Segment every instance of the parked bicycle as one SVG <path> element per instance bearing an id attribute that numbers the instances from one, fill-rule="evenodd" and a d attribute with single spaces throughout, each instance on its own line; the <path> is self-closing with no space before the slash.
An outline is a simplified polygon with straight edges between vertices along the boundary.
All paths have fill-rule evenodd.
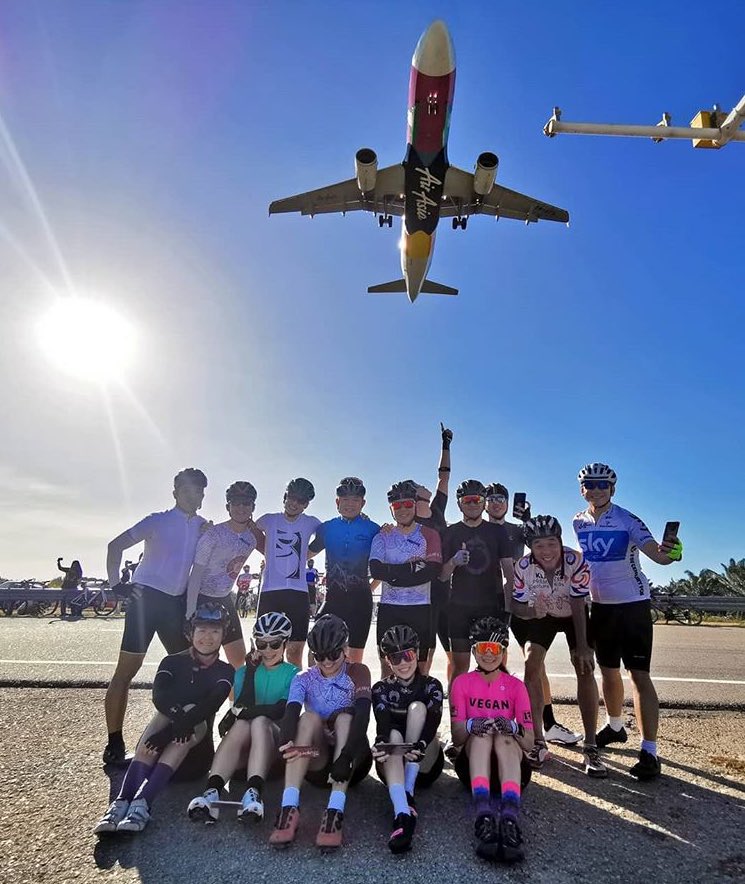
<path id="1" fill-rule="evenodd" d="M 70 598 L 67 602 L 71 616 L 76 617 L 82 616 L 87 607 L 92 609 L 95 616 L 109 617 L 120 609 L 120 603 L 116 595 L 109 590 L 109 585 L 107 581 L 89 579 L 80 581 L 79 592 Z"/>
<path id="2" fill-rule="evenodd" d="M 684 597 L 676 598 L 670 594 L 652 593 L 651 602 L 651 612 L 653 624 L 663 619 L 666 624 L 674 620 L 684 625 L 700 625 L 703 620 L 703 611 L 686 602 Z"/>

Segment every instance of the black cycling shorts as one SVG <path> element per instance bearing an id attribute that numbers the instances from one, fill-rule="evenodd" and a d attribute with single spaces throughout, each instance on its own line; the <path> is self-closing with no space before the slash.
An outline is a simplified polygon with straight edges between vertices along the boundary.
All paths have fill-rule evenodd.
<path id="1" fill-rule="evenodd" d="M 391 627 L 397 625 L 408 625 L 417 633 L 420 643 L 419 648 L 418 661 L 427 661 L 430 645 L 430 635 L 432 627 L 432 610 L 430 605 L 396 605 L 380 603 L 378 607 L 377 618 L 377 643 L 379 648 L 383 634 Z"/>
<path id="2" fill-rule="evenodd" d="M 471 788 L 471 780 L 469 759 L 464 746 L 459 753 L 454 763 L 454 769 L 460 781 L 470 790 Z M 501 792 L 501 783 L 496 755 L 492 755 L 491 759 L 490 782 L 490 789 L 492 794 L 499 795 Z M 532 770 L 528 761 L 524 753 L 521 759 L 521 791 L 526 788 L 531 779 Z"/>
<path id="3" fill-rule="evenodd" d="M 471 626 L 474 620 L 487 616 L 493 616 L 505 623 L 509 617 L 500 605 L 465 605 L 453 603 L 451 599 L 447 612 L 450 643 L 452 651 L 458 653 L 469 653 L 471 646 L 469 635 Z"/>
<path id="4" fill-rule="evenodd" d="M 372 619 L 373 605 L 372 595 L 368 590 L 361 592 L 329 592 L 323 605 L 317 615 L 334 614 L 344 620 L 349 630 L 349 644 L 351 648 L 364 649 L 369 633 Z"/>
<path id="5" fill-rule="evenodd" d="M 189 641 L 184 632 L 185 596 L 172 596 L 142 584 L 132 583 L 125 615 L 125 623 L 121 646 L 121 651 L 137 654 L 146 654 L 156 632 L 168 654 L 179 653 L 189 647 Z"/>
<path id="6" fill-rule="evenodd" d="M 223 646 L 239 640 L 243 640 L 243 633 L 240 618 L 236 610 L 234 598 L 232 594 L 222 597 L 213 597 L 200 594 L 198 597 L 197 606 L 207 603 L 218 603 L 226 609 L 229 617 L 228 624 L 223 637 Z"/>
<path id="7" fill-rule="evenodd" d="M 574 650 L 577 645 L 576 631 L 572 617 L 555 617 L 550 615 L 537 619 L 521 619 L 513 615 L 511 622 L 511 627 L 521 647 L 528 642 L 538 644 L 548 652 L 557 634 L 561 632 L 566 635 L 567 642 L 570 650 Z M 586 608 L 586 633 L 589 642 L 590 629 L 589 624 L 589 612 Z"/>
<path id="8" fill-rule="evenodd" d="M 431 601 L 433 617 L 433 624 L 430 637 L 431 649 L 434 650 L 438 638 L 445 651 L 450 652 L 450 643 L 448 627 L 448 611 L 450 588 L 449 582 L 434 580 L 431 584 Z"/>
<path id="9" fill-rule="evenodd" d="M 260 592 L 257 617 L 270 612 L 280 612 L 285 614 L 290 620 L 292 624 L 292 632 L 289 640 L 305 642 L 307 638 L 310 615 L 310 610 L 307 592 L 285 589 L 284 590 L 264 591 Z"/>
<path id="10" fill-rule="evenodd" d="M 618 669 L 622 660 L 626 669 L 649 672 L 651 663 L 653 632 L 650 600 L 644 600 L 625 604 L 606 604 L 592 603 L 590 615 L 590 638 L 595 650 L 597 662 L 602 667 Z"/>

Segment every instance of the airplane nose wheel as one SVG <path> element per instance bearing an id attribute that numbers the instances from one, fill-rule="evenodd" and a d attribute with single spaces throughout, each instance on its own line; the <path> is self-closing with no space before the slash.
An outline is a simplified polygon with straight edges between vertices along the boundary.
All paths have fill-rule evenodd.
<path id="1" fill-rule="evenodd" d="M 457 230 L 459 228 L 466 231 L 468 218 L 466 217 L 454 217 L 452 220 L 452 226 L 453 230 Z"/>
<path id="2" fill-rule="evenodd" d="M 385 226 L 392 228 L 393 216 L 389 215 L 378 215 L 378 221 L 379 227 L 382 228 Z"/>

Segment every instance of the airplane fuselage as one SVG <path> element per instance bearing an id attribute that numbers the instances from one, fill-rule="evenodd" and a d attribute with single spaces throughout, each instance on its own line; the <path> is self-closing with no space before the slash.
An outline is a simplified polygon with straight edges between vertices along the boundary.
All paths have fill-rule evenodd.
<path id="1" fill-rule="evenodd" d="M 403 162 L 405 187 L 405 212 L 402 219 L 402 234 L 400 243 L 402 272 L 406 283 L 409 300 L 413 302 L 420 292 L 432 259 L 446 173 L 448 168 L 447 145 L 455 82 L 455 59 L 449 33 L 441 22 L 435 22 L 422 36 L 414 52 L 410 77 L 407 123 L 407 151 Z"/>

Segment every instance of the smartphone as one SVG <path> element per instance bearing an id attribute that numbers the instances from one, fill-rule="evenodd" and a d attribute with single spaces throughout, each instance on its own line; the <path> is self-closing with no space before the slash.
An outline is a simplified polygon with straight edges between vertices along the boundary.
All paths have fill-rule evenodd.
<path id="1" fill-rule="evenodd" d="M 680 521 L 668 521 L 665 526 L 663 537 L 663 542 L 675 543 L 680 526 Z"/>
<path id="2" fill-rule="evenodd" d="M 520 519 L 525 511 L 526 505 L 526 493 L 519 492 L 514 494 L 512 516 L 515 518 Z"/>
<path id="3" fill-rule="evenodd" d="M 297 745 L 292 747 L 292 751 L 297 753 L 301 757 L 317 758 L 320 754 L 320 750 L 316 747 L 311 745 Z"/>
<path id="4" fill-rule="evenodd" d="M 398 752 L 404 753 L 414 748 L 415 744 L 413 743 L 380 743 L 375 747 L 390 754 Z"/>

